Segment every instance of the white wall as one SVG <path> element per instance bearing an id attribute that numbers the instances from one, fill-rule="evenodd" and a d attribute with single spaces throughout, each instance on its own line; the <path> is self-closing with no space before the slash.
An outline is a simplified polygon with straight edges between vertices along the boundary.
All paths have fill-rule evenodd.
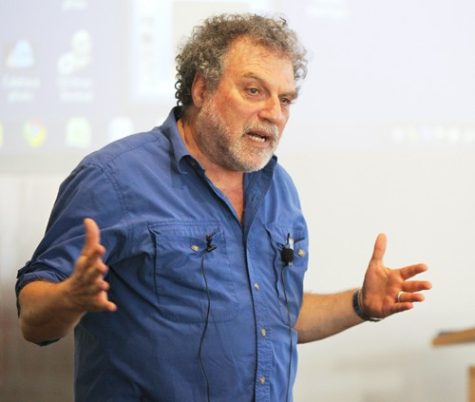
<path id="1" fill-rule="evenodd" d="M 465 400 L 467 366 L 474 363 L 473 345 L 433 349 L 430 341 L 441 330 L 475 326 L 473 315 L 475 300 L 473 289 L 475 274 L 474 242 L 475 238 L 475 191 L 472 184 L 475 178 L 475 161 L 472 149 L 440 153 L 415 150 L 403 152 L 330 153 L 294 154 L 283 157 L 300 189 L 303 205 L 308 217 L 311 233 L 310 268 L 306 280 L 306 289 L 329 292 L 360 284 L 377 233 L 383 231 L 389 236 L 385 262 L 390 267 L 398 267 L 417 262 L 427 262 L 430 270 L 422 276 L 433 281 L 433 289 L 426 294 L 426 301 L 410 311 L 387 319 L 379 323 L 367 323 L 329 339 L 300 347 L 300 367 L 296 389 L 296 401 L 351 401 L 359 402 L 386 401 L 423 401 L 440 402 Z"/>

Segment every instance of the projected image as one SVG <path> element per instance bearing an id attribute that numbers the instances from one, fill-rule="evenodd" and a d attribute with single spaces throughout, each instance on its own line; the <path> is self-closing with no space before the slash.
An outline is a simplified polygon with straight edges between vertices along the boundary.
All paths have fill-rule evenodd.
<path id="1" fill-rule="evenodd" d="M 222 1 L 174 0 L 99 1 L 72 0 L 39 2 L 26 1 L 10 2 L 0 12 L 0 156 L 61 155 L 73 152 L 84 154 L 114 140 L 160 123 L 174 104 L 175 51 L 197 23 L 210 15 L 223 12 L 255 12 L 284 15 L 301 38 L 309 52 L 309 74 L 302 86 L 301 95 L 293 108 L 288 130 L 292 132 L 291 146 L 297 150 L 303 140 L 307 147 L 365 149 L 414 146 L 435 147 L 475 145 L 475 81 L 472 76 L 475 69 L 475 26 L 468 17 L 475 12 L 475 3 L 465 0 L 449 6 L 440 0 L 431 3 L 430 9 L 416 2 L 395 2 L 335 0 L 302 0 L 297 7 L 289 0 Z"/>
<path id="2" fill-rule="evenodd" d="M 89 121 L 87 117 L 72 117 L 67 121 L 65 133 L 65 144 L 70 147 L 87 149 L 91 146 L 92 140 L 92 129 Z"/>
<path id="3" fill-rule="evenodd" d="M 28 41 L 24 40 L 19 40 L 8 53 L 6 61 L 6 67 L 13 69 L 23 69 L 31 67 L 34 65 L 34 59 L 33 50 L 31 45 Z"/>
<path id="4" fill-rule="evenodd" d="M 271 12 L 274 8 L 274 1 L 204 1 L 156 0 L 124 1 L 106 0 L 99 2 L 84 0 L 63 0 L 38 3 L 25 1 L 31 6 L 30 12 L 25 13 L 25 2 L 11 2 L 0 16 L 0 47 L 1 51 L 0 84 L 0 155 L 28 156 L 33 155 L 61 155 L 76 152 L 84 154 L 114 140 L 160 123 L 174 104 L 174 55 L 181 39 L 190 33 L 192 26 L 213 13 L 230 12 Z"/>
<path id="5" fill-rule="evenodd" d="M 131 26 L 131 56 L 130 60 L 131 66 L 129 79 L 132 96 L 135 101 L 154 101 L 163 100 L 169 102 L 173 100 L 175 67 L 174 59 L 176 51 L 182 40 L 188 36 L 194 26 L 207 17 L 214 14 L 226 12 L 262 12 L 269 13 L 274 11 L 274 1 L 263 0 L 233 1 L 163 0 L 161 1 L 139 1 L 130 3 Z"/>
<path id="6" fill-rule="evenodd" d="M 34 148 L 38 148 L 42 147 L 47 137 L 47 133 L 46 128 L 42 122 L 33 120 L 29 120 L 24 124 L 23 131 L 23 136 L 25 141 L 29 147 Z"/>
<path id="7" fill-rule="evenodd" d="M 91 56 L 92 40 L 89 32 L 85 30 L 78 30 L 73 35 L 71 40 L 70 49 L 65 53 L 60 56 L 58 64 L 58 70 L 59 74 L 67 76 L 82 70 L 91 63 Z"/>
<path id="8" fill-rule="evenodd" d="M 24 39 L 19 39 L 14 44 L 7 48 L 7 53 L 4 65 L 6 72 L 2 78 L 2 89 L 5 94 L 5 99 L 7 103 L 12 104 L 33 101 L 36 93 L 40 87 L 41 83 L 40 77 L 31 73 L 36 63 L 34 51 L 31 43 Z"/>

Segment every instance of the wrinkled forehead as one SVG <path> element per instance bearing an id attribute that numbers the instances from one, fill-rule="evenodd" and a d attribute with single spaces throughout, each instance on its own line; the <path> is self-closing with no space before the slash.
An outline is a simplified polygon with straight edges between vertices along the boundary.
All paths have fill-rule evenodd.
<path id="1" fill-rule="evenodd" d="M 255 74 L 262 77 L 273 78 L 280 81 L 287 86 L 295 86 L 295 80 L 293 66 L 290 57 L 279 49 L 270 48 L 247 38 L 237 38 L 230 46 L 223 60 L 221 78 L 231 75 L 236 76 Z"/>

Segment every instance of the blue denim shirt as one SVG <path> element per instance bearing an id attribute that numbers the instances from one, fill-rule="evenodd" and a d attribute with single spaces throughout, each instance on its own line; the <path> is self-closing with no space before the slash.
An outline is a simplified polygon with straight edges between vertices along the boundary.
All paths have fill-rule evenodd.
<path id="1" fill-rule="evenodd" d="M 82 220 L 86 217 L 94 218 L 101 229 L 101 240 L 107 250 L 104 260 L 108 266 L 109 298 L 119 306 L 117 312 L 86 313 L 75 329 L 75 393 L 77 402 L 128 402 L 137 401 L 178 402 L 272 402 L 291 401 L 297 361 L 295 322 L 301 305 L 303 280 L 308 258 L 308 236 L 297 193 L 290 178 L 274 158 L 260 171 L 245 175 L 245 201 L 244 218 L 241 224 L 229 201 L 220 190 L 211 183 L 197 161 L 192 158 L 183 143 L 175 125 L 181 109 L 175 108 L 161 127 L 117 141 L 86 157 L 62 184 L 43 239 L 29 262 L 18 273 L 17 292 L 27 283 L 34 280 L 62 281 L 70 275 L 84 241 Z M 293 264 L 282 263 L 281 252 L 290 239 L 294 240 Z"/>

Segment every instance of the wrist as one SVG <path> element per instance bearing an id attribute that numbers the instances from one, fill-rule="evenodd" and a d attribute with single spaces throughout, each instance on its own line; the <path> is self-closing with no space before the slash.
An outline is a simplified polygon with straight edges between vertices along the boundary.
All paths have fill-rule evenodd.
<path id="1" fill-rule="evenodd" d="M 374 317 L 366 313 L 366 312 L 363 306 L 363 298 L 362 289 L 360 288 L 356 290 L 355 290 L 353 294 L 352 301 L 353 308 L 355 312 L 359 317 L 365 321 L 376 322 L 380 321 L 383 319 L 376 317 Z"/>

